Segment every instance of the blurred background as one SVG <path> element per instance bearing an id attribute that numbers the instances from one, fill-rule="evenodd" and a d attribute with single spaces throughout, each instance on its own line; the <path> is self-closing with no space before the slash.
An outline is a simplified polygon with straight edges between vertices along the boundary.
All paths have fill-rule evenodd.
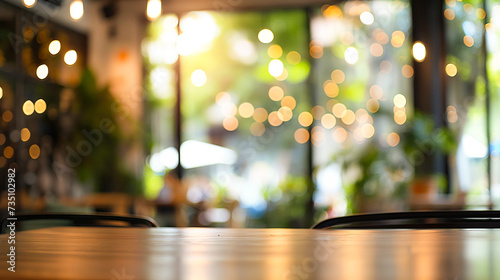
<path id="1" fill-rule="evenodd" d="M 499 167 L 500 121 L 500 0 L 407 1 L 403 0 L 342 1 L 156 0 L 0 0 L 0 215 L 7 216 L 8 168 L 15 168 L 16 212 L 59 212 L 135 214 L 154 217 L 161 226 L 271 227 L 308 227 L 321 219 L 355 213 L 409 210 L 474 209 L 498 209 L 500 205 Z"/>

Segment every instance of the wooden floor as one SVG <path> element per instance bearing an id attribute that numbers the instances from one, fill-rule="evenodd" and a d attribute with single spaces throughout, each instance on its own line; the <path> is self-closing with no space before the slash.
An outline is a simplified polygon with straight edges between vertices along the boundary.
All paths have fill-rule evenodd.
<path id="1" fill-rule="evenodd" d="M 7 235 L 0 236 L 0 279 L 101 279 L 105 280 L 160 279 L 377 279 L 454 279 L 500 279 L 500 230 L 350 230 L 266 229 L 165 228 L 141 229 L 115 228 L 82 228 L 61 227 L 16 233 L 16 273 L 8 272 L 7 253 Z"/>

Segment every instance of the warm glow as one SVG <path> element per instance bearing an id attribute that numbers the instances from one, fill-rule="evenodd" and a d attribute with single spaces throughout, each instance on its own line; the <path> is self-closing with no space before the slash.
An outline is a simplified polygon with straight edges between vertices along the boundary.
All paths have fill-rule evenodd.
<path id="1" fill-rule="evenodd" d="M 28 128 L 23 128 L 21 131 L 21 140 L 24 142 L 28 141 L 30 139 L 31 135 L 31 134 Z"/>
<path id="2" fill-rule="evenodd" d="M 53 40 L 49 45 L 48 49 L 51 54 L 54 55 L 58 54 L 61 49 L 61 45 L 60 41 L 56 40 Z"/>
<path id="3" fill-rule="evenodd" d="M 405 96 L 401 94 L 396 94 L 393 99 L 394 105 L 397 107 L 401 108 L 405 106 L 407 101 L 406 100 Z"/>
<path id="4" fill-rule="evenodd" d="M 0 99 L 2 99 L 3 95 L 3 89 L 4 88 L 0 87 Z"/>
<path id="5" fill-rule="evenodd" d="M 383 96 L 383 90 L 381 86 L 377 85 L 372 85 L 369 90 L 370 96 L 374 99 L 381 99 Z"/>
<path id="6" fill-rule="evenodd" d="M 228 131 L 233 131 L 237 129 L 238 125 L 239 124 L 237 119 L 234 117 L 228 117 L 223 120 L 223 127 Z"/>
<path id="7" fill-rule="evenodd" d="M 332 132 L 332 134 L 333 140 L 337 142 L 338 143 L 343 143 L 347 138 L 347 132 L 344 128 L 340 127 L 336 127 Z"/>
<path id="8" fill-rule="evenodd" d="M 265 125 L 259 122 L 255 122 L 250 126 L 250 130 L 252 134 L 252 135 L 257 136 L 261 136 L 263 135 L 265 131 Z"/>
<path id="9" fill-rule="evenodd" d="M 366 25 L 370 25 L 374 23 L 374 18 L 373 14 L 367 11 L 364 12 L 360 14 L 360 19 L 362 23 Z"/>
<path id="10" fill-rule="evenodd" d="M 464 44 L 468 47 L 472 47 L 474 44 L 474 40 L 471 36 L 467 35 L 465 36 L 464 36 L 463 40 Z"/>
<path id="11" fill-rule="evenodd" d="M 310 54 L 312 58 L 318 59 L 322 57 L 323 55 L 323 47 L 320 45 L 315 45 L 317 44 L 310 46 Z"/>
<path id="12" fill-rule="evenodd" d="M 38 1 L 34 0 L 23 0 L 24 7 L 25 5 L 28 9 L 29 8 L 33 7 L 36 3 Z"/>
<path id="13" fill-rule="evenodd" d="M 147 5 L 146 15 L 149 20 L 154 20 L 158 18 L 161 14 L 162 10 L 162 5 L 161 0 L 148 0 Z"/>
<path id="14" fill-rule="evenodd" d="M 323 136 L 325 135 L 324 130 L 319 126 L 315 126 L 317 127 L 312 128 L 311 133 L 311 139 L 313 144 L 317 146 L 318 146 L 323 142 L 325 137 Z"/>
<path id="15" fill-rule="evenodd" d="M 421 62 L 425 59 L 426 55 L 426 49 L 425 45 L 421 42 L 415 42 L 412 48 L 412 52 L 413 56 L 416 61 Z"/>
<path id="16" fill-rule="evenodd" d="M 393 47 L 397 48 L 401 47 L 404 43 L 405 39 L 405 34 L 401 31 L 397 30 L 399 31 L 394 31 L 392 34 L 391 43 Z"/>
<path id="17" fill-rule="evenodd" d="M 283 122 L 279 117 L 278 112 L 276 111 L 272 111 L 268 116 L 268 121 L 270 125 L 274 126 L 278 126 L 282 124 Z"/>
<path id="18" fill-rule="evenodd" d="M 334 115 L 330 114 L 325 114 L 321 119 L 321 123 L 325 129 L 330 129 L 334 127 L 336 123 L 336 119 Z"/>
<path id="19" fill-rule="evenodd" d="M 375 38 L 375 40 L 379 43 L 383 45 L 387 44 L 389 41 L 389 37 L 382 29 L 378 28 L 372 32 L 372 33 Z"/>
<path id="20" fill-rule="evenodd" d="M 348 47 L 350 48 L 347 48 L 344 54 L 345 61 L 349 64 L 355 64 L 358 60 L 358 53 L 357 49 L 353 47 Z"/>
<path id="21" fill-rule="evenodd" d="M 32 159 L 37 159 L 40 155 L 40 149 L 38 145 L 35 144 L 33 145 L 29 148 L 29 154 Z"/>
<path id="22" fill-rule="evenodd" d="M 42 80 L 46 78 L 48 76 L 49 72 L 48 66 L 44 64 L 42 64 L 37 68 L 36 73 L 37 77 Z"/>
<path id="23" fill-rule="evenodd" d="M 13 119 L 13 115 L 12 111 L 5 111 L 2 115 L 2 120 L 7 123 L 11 121 Z"/>
<path id="24" fill-rule="evenodd" d="M 372 113 L 374 113 L 378 111 L 380 106 L 378 101 L 374 99 L 369 99 L 366 104 L 367 110 Z"/>
<path id="25" fill-rule="evenodd" d="M 338 103 L 333 106 L 332 111 L 336 118 L 342 118 L 345 114 L 347 110 L 347 109 L 345 105 L 341 103 Z"/>
<path id="26" fill-rule="evenodd" d="M 5 146 L 3 153 L 5 158 L 9 159 L 13 157 L 14 155 L 14 149 L 12 147 L 8 146 L 6 148 Z"/>
<path id="27" fill-rule="evenodd" d="M 298 121 L 302 126 L 306 127 L 310 126 L 313 122 L 313 117 L 311 113 L 307 112 L 303 112 L 299 114 Z"/>
<path id="28" fill-rule="evenodd" d="M 84 13 L 84 9 L 83 2 L 80 0 L 74 0 L 70 5 L 70 15 L 72 19 L 77 20 L 78 20 L 82 18 Z"/>
<path id="29" fill-rule="evenodd" d="M 301 60 L 301 56 L 298 52 L 294 51 L 292 51 L 288 53 L 286 58 L 288 63 L 290 63 L 292 65 L 298 64 Z"/>
<path id="30" fill-rule="evenodd" d="M 400 141 L 400 138 L 398 134 L 394 132 L 391 132 L 387 137 L 387 144 L 388 142 L 389 146 L 394 147 L 398 145 Z"/>
<path id="31" fill-rule="evenodd" d="M 339 88 L 336 83 L 330 81 L 324 84 L 324 91 L 327 96 L 333 98 L 337 96 L 339 92 Z"/>
<path id="32" fill-rule="evenodd" d="M 281 107 L 278 111 L 278 116 L 280 120 L 285 121 L 289 121 L 293 117 L 293 113 L 291 109 L 287 107 Z"/>
<path id="33" fill-rule="evenodd" d="M 447 64 L 445 70 L 447 75 L 451 77 L 452 77 L 456 76 L 457 72 L 458 71 L 456 66 L 455 65 L 450 63 L 451 64 Z"/>
<path id="34" fill-rule="evenodd" d="M 203 70 L 199 69 L 197 69 L 192 73 L 191 78 L 192 84 L 196 86 L 197 87 L 202 87 L 207 82 L 207 78 L 206 74 Z"/>
<path id="35" fill-rule="evenodd" d="M 244 118 L 248 118 L 252 117 L 252 116 L 254 112 L 254 107 L 251 103 L 247 102 L 245 102 L 241 104 L 238 109 L 240 116 Z"/>
<path id="36" fill-rule="evenodd" d="M 179 25 L 180 29 L 182 32 L 177 38 L 176 47 L 177 45 L 177 51 L 180 55 L 184 56 L 201 53 L 211 48 L 213 40 L 219 35 L 220 29 L 211 15 L 207 12 L 191 12 L 181 18 Z"/>
<path id="37" fill-rule="evenodd" d="M 274 59 L 269 63 L 268 70 L 270 75 L 274 77 L 277 77 L 283 74 L 284 69 L 284 65 L 283 64 L 280 60 L 276 59 Z"/>
<path id="38" fill-rule="evenodd" d="M 332 81 L 338 84 L 339 84 L 343 83 L 345 79 L 345 75 L 343 71 L 338 69 L 333 71 L 332 70 L 331 77 Z"/>
<path id="39" fill-rule="evenodd" d="M 272 31 L 268 29 L 262 29 L 258 34 L 258 38 L 260 42 L 265 43 L 270 43 L 274 39 L 274 35 Z"/>
<path id="40" fill-rule="evenodd" d="M 368 139 L 369 138 L 373 137 L 375 130 L 374 126 L 368 123 L 365 123 L 361 128 L 361 133 L 363 137 Z"/>
<path id="41" fill-rule="evenodd" d="M 296 103 L 295 99 L 291 96 L 286 96 L 281 100 L 281 104 L 283 107 L 287 107 L 291 109 L 292 110 L 296 107 Z"/>
<path id="42" fill-rule="evenodd" d="M 267 120 L 268 115 L 267 111 L 263 108 L 256 108 L 254 111 L 253 117 L 256 122 L 260 122 L 261 123 Z"/>
<path id="43" fill-rule="evenodd" d="M 384 50 L 382 45 L 378 43 L 374 43 L 370 45 L 370 52 L 373 56 L 378 57 L 382 56 Z"/>
<path id="44" fill-rule="evenodd" d="M 271 45 L 268 49 L 267 54 L 268 52 L 268 56 L 272 58 L 276 58 L 276 59 L 281 57 L 283 53 L 283 52 L 282 48 L 278 45 Z"/>
<path id="45" fill-rule="evenodd" d="M 453 20 L 455 17 L 455 12 L 453 11 L 454 10 L 449 8 L 445 10 L 444 13 L 445 18 L 449 20 Z"/>
<path id="46" fill-rule="evenodd" d="M 401 125 L 405 123 L 407 119 L 406 114 L 404 111 L 398 111 L 394 113 L 394 121 L 399 125 Z"/>
<path id="47" fill-rule="evenodd" d="M 311 111 L 312 114 L 314 119 L 318 120 L 322 118 L 322 117 L 325 113 L 325 109 L 321 106 L 319 105 L 317 105 L 313 107 Z"/>
<path id="48" fill-rule="evenodd" d="M 342 121 L 347 125 L 351 125 L 355 120 L 355 113 L 351 110 L 346 110 L 343 116 L 342 117 Z"/>
<path id="49" fill-rule="evenodd" d="M 414 72 L 413 67 L 409 65 L 404 65 L 401 70 L 404 77 L 407 78 L 411 78 L 413 76 Z"/>
<path id="50" fill-rule="evenodd" d="M 33 114 L 35 108 L 33 102 L 31 100 L 27 100 L 23 105 L 23 111 L 25 115 L 29 115 L 28 116 Z"/>
<path id="51" fill-rule="evenodd" d="M 341 18 L 343 17 L 343 13 L 341 9 L 336 5 L 327 5 L 323 6 L 326 7 L 322 12 L 325 17 L 330 18 Z"/>
<path id="52" fill-rule="evenodd" d="M 284 96 L 284 92 L 282 88 L 278 86 L 274 86 L 270 88 L 268 94 L 271 100 L 276 101 L 280 101 Z"/>
<path id="53" fill-rule="evenodd" d="M 34 105 L 35 110 L 38 114 L 42 114 L 46 109 L 47 108 L 46 103 L 43 99 L 40 99 L 36 101 Z"/>
<path id="54" fill-rule="evenodd" d="M 71 65 L 70 66 L 75 64 L 77 60 L 77 52 L 75 50 L 71 50 L 65 53 L 64 60 L 67 65 Z"/>
<path id="55" fill-rule="evenodd" d="M 309 139 L 309 133 L 306 129 L 302 128 L 300 128 L 296 130 L 294 134 L 294 137 L 297 142 L 301 144 L 306 143 Z"/>

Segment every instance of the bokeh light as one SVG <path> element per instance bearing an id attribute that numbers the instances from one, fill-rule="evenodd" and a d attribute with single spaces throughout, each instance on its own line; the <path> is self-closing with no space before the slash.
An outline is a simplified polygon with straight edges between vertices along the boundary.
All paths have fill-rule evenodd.
<path id="1" fill-rule="evenodd" d="M 450 63 L 446 65 L 445 69 L 446 73 L 448 76 L 452 77 L 456 76 L 457 72 L 458 72 L 457 68 L 454 64 Z"/>
<path id="2" fill-rule="evenodd" d="M 21 140 L 24 142 L 28 141 L 30 139 L 31 135 L 31 134 L 28 128 L 23 128 L 21 131 Z"/>
<path id="3" fill-rule="evenodd" d="M 314 119 L 319 120 L 320 120 L 325 113 L 325 108 L 319 105 L 317 105 L 313 107 L 311 111 L 312 114 Z"/>
<path id="4" fill-rule="evenodd" d="M 34 144 L 35 145 L 30 146 L 29 150 L 29 154 L 32 159 L 36 159 L 39 158 L 40 154 L 40 147 L 38 145 Z"/>
<path id="5" fill-rule="evenodd" d="M 269 47 L 267 52 L 269 57 L 274 58 L 276 59 L 281 57 L 283 53 L 283 52 L 282 48 L 278 45 L 274 44 L 276 45 L 272 45 Z"/>
<path id="6" fill-rule="evenodd" d="M 147 5 L 146 11 L 146 15 L 149 20 L 154 20 L 158 18 L 161 14 L 162 10 L 162 5 L 161 0 L 148 0 Z"/>
<path id="7" fill-rule="evenodd" d="M 23 105 L 23 110 L 24 114 L 28 116 L 33 114 L 35 108 L 33 102 L 31 100 L 27 100 Z"/>
<path id="8" fill-rule="evenodd" d="M 250 130 L 252 134 L 252 135 L 257 136 L 262 136 L 265 132 L 265 125 L 260 122 L 255 122 L 250 126 Z"/>
<path id="9" fill-rule="evenodd" d="M 387 138 L 387 142 L 389 146 L 394 147 L 398 145 L 400 141 L 400 137 L 397 133 L 393 132 L 389 134 L 388 134 Z"/>
<path id="10" fill-rule="evenodd" d="M 396 94 L 393 99 L 394 105 L 397 107 L 401 108 L 405 106 L 407 102 L 405 96 L 401 94 Z"/>
<path id="11" fill-rule="evenodd" d="M 361 134 L 363 137 L 368 139 L 369 138 L 373 137 L 375 132 L 375 129 L 373 125 L 368 123 L 365 123 L 361 128 Z"/>
<path id="12" fill-rule="evenodd" d="M 290 108 L 292 111 L 296 106 L 296 100 L 291 96 L 286 96 L 281 100 L 281 104 L 283 107 L 287 107 Z"/>
<path id="13" fill-rule="evenodd" d="M 333 71 L 332 70 L 331 77 L 332 81 L 338 84 L 340 84 L 344 82 L 345 80 L 345 74 L 342 70 L 338 69 L 337 69 Z"/>
<path id="14" fill-rule="evenodd" d="M 336 120 L 335 115 L 327 113 L 329 114 L 324 114 L 321 119 L 321 124 L 322 124 L 324 128 L 329 129 L 333 128 L 336 124 Z"/>
<path id="15" fill-rule="evenodd" d="M 288 63 L 290 63 L 292 65 L 298 64 L 301 60 L 301 56 L 298 52 L 294 51 L 292 51 L 288 53 L 286 58 Z"/>
<path id="16" fill-rule="evenodd" d="M 378 57 L 382 56 L 384 51 L 383 46 L 381 44 L 377 43 L 374 43 L 370 45 L 370 52 L 373 56 Z"/>
<path id="17" fill-rule="evenodd" d="M 203 70 L 199 69 L 196 70 L 192 72 L 191 78 L 192 84 L 197 87 L 202 87 L 207 82 L 207 78 L 206 74 Z"/>
<path id="18" fill-rule="evenodd" d="M 23 0 L 23 5 L 28 8 L 29 8 L 33 7 L 36 3 L 38 1 L 34 0 Z"/>
<path id="19" fill-rule="evenodd" d="M 277 59 L 272 59 L 274 60 L 271 60 L 268 67 L 268 71 L 271 76 L 276 77 L 277 77 L 283 74 L 284 69 L 284 65 L 281 61 Z"/>
<path id="20" fill-rule="evenodd" d="M 374 113 L 378 111 L 380 106 L 378 101 L 374 99 L 369 99 L 366 104 L 366 106 L 367 110 L 371 113 Z"/>
<path id="21" fill-rule="evenodd" d="M 309 139 L 309 132 L 304 128 L 300 128 L 295 131 L 294 136 L 295 139 L 298 143 L 302 144 L 306 143 Z"/>
<path id="22" fill-rule="evenodd" d="M 337 142 L 338 143 L 342 143 L 346 141 L 347 137 L 347 132 L 344 128 L 340 127 L 336 127 L 332 132 L 332 136 L 333 140 Z"/>
<path id="23" fill-rule="evenodd" d="M 71 50 L 65 53 L 64 60 L 67 65 L 71 65 L 70 66 L 75 64 L 77 60 L 77 56 L 78 56 L 76 51 L 75 50 Z"/>
<path id="24" fill-rule="evenodd" d="M 43 99 L 40 99 L 35 102 L 34 107 L 35 111 L 39 114 L 42 114 L 46 109 L 47 108 L 46 103 Z"/>
<path id="25" fill-rule="evenodd" d="M 59 40 L 53 40 L 49 45 L 48 50 L 49 48 L 49 52 L 53 55 L 55 55 L 59 53 L 61 49 L 61 44 Z"/>
<path id="26" fill-rule="evenodd" d="M 36 74 L 38 78 L 42 80 L 46 78 L 48 76 L 49 72 L 48 66 L 44 64 L 43 64 L 37 67 Z"/>
<path id="27" fill-rule="evenodd" d="M 14 149 L 10 146 L 8 146 L 4 148 L 3 153 L 4 157 L 8 159 L 12 158 L 14 155 Z"/>
<path id="28" fill-rule="evenodd" d="M 349 64 L 355 64 L 358 60 L 358 53 L 357 49 L 353 47 L 348 47 L 350 48 L 347 48 L 344 54 L 345 61 Z"/>
<path id="29" fill-rule="evenodd" d="M 397 48 L 401 47 L 404 43 L 405 39 L 405 35 L 403 31 L 397 30 L 392 33 L 391 43 L 393 47 Z"/>
<path id="30" fill-rule="evenodd" d="M 299 124 L 305 127 L 306 127 L 310 126 L 313 122 L 313 116 L 311 113 L 307 112 L 303 112 L 299 114 L 298 119 Z"/>
<path id="31" fill-rule="evenodd" d="M 404 77 L 407 78 L 411 78 L 413 76 L 414 72 L 413 67 L 409 65 L 403 65 L 401 71 Z"/>
<path id="32" fill-rule="evenodd" d="M 468 47 L 472 47 L 474 45 L 474 41 L 473 37 L 469 35 L 465 35 L 463 39 L 464 44 Z"/>
<path id="33" fill-rule="evenodd" d="M 336 118 L 342 118 L 345 114 L 347 110 L 346 106 L 342 103 L 338 103 L 333 106 L 332 111 Z"/>
<path id="34" fill-rule="evenodd" d="M 266 109 L 262 108 L 256 108 L 254 111 L 253 118 L 256 122 L 260 122 L 261 123 L 267 120 L 268 116 L 268 113 Z"/>
<path id="35" fill-rule="evenodd" d="M 331 81 L 329 81 L 324 84 L 324 91 L 327 96 L 332 98 L 336 97 L 339 93 L 339 88 L 337 84 Z"/>
<path id="36" fill-rule="evenodd" d="M 370 25 L 374 23 L 374 18 L 373 14 L 367 11 L 360 13 L 360 19 L 362 23 L 366 25 Z"/>
<path id="37" fill-rule="evenodd" d="M 83 2 L 80 0 L 74 0 L 70 5 L 70 15 L 73 20 L 78 20 L 82 18 L 84 13 L 84 9 Z"/>
<path id="38" fill-rule="evenodd" d="M 281 87 L 277 86 L 274 86 L 269 89 L 268 94 L 271 100 L 276 101 L 280 101 L 284 96 L 284 91 Z"/>
<path id="39" fill-rule="evenodd" d="M 415 60 L 419 62 L 421 62 L 425 59 L 426 55 L 426 49 L 425 45 L 421 42 L 417 42 L 419 41 L 415 42 L 412 48 L 412 54 Z"/>
<path id="40" fill-rule="evenodd" d="M 233 131 L 237 129 L 238 127 L 239 122 L 238 121 L 235 117 L 228 117 L 223 120 L 223 127 L 228 131 Z"/>
<path id="41" fill-rule="evenodd" d="M 454 13 L 453 9 L 447 8 L 444 12 L 444 14 L 445 18 L 451 21 L 452 20 L 455 18 L 455 11 Z"/>
<path id="42" fill-rule="evenodd" d="M 346 110 L 341 119 L 346 125 L 350 125 L 354 123 L 355 119 L 355 113 L 351 110 Z"/>
<path id="43" fill-rule="evenodd" d="M 7 123 L 11 121 L 12 121 L 13 117 L 13 115 L 12 111 L 8 110 L 9 111 L 5 111 L 2 115 L 2 120 Z"/>
<path id="44" fill-rule="evenodd" d="M 292 110 L 288 107 L 281 107 L 278 111 L 278 116 L 280 120 L 285 121 L 285 122 L 290 120 L 293 116 L 293 114 Z"/>
<path id="45" fill-rule="evenodd" d="M 245 102 L 239 105 L 238 111 L 241 117 L 246 118 L 251 118 L 254 112 L 254 107 L 251 103 L 247 102 Z"/>
<path id="46" fill-rule="evenodd" d="M 370 96 L 374 99 L 381 99 L 383 96 L 383 90 L 381 86 L 377 85 L 374 85 L 370 87 L 369 92 Z"/>
<path id="47" fill-rule="evenodd" d="M 272 31 L 268 29 L 262 29 L 258 34 L 258 38 L 260 42 L 265 43 L 269 43 L 273 41 L 274 37 L 274 35 Z"/>
<path id="48" fill-rule="evenodd" d="M 274 126 L 278 126 L 282 124 L 283 122 L 280 118 L 277 111 L 272 111 L 274 112 L 269 113 L 268 117 L 268 121 L 270 125 Z"/>

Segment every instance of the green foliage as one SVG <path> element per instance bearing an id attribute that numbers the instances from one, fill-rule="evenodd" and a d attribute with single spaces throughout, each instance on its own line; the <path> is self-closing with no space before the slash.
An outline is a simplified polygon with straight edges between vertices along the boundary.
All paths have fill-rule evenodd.
<path id="1" fill-rule="evenodd" d="M 141 192 L 141 182 L 127 171 L 122 163 L 123 153 L 119 146 L 126 140 L 117 120 L 128 118 L 126 112 L 113 97 L 107 87 L 99 88 L 94 74 L 89 70 L 84 70 L 81 81 L 75 91 L 73 106 L 71 113 L 74 117 L 73 130 L 70 135 L 66 151 L 72 154 L 73 164 L 80 181 L 91 184 L 96 192 L 104 192 L 108 191 L 125 192 L 135 194 Z"/>

